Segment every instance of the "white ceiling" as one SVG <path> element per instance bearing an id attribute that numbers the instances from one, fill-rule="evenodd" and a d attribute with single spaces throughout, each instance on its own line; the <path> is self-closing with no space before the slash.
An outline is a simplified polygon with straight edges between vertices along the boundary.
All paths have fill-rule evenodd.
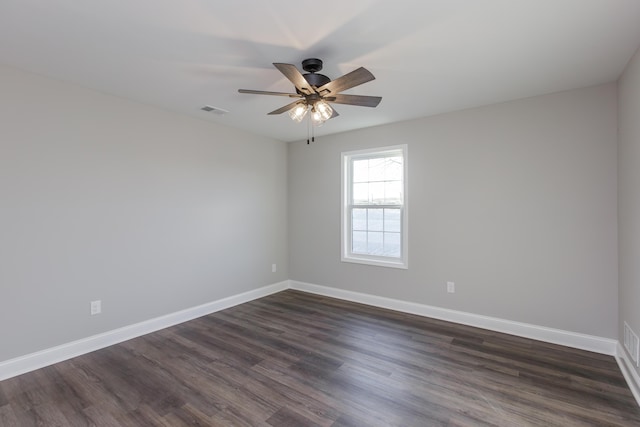
<path id="1" fill-rule="evenodd" d="M 362 65 L 371 71 L 377 79 L 344 93 L 380 96 L 384 98 L 377 108 L 336 105 L 340 115 L 316 130 L 318 136 L 563 90 L 589 86 L 616 80 L 640 43 L 640 0 L 327 0 L 317 1 L 251 0 L 1 0 L 0 5 L 0 63 L 91 88 L 114 95 L 286 141 L 306 139 L 307 125 L 292 122 L 286 114 L 271 117 L 265 114 L 291 101 L 283 97 L 238 94 L 237 88 L 292 92 L 292 84 L 271 65 L 274 61 L 299 65 L 304 58 L 319 57 L 326 63 L 322 72 L 333 79 Z M 231 111 L 223 117 L 199 111 L 206 104 Z"/>

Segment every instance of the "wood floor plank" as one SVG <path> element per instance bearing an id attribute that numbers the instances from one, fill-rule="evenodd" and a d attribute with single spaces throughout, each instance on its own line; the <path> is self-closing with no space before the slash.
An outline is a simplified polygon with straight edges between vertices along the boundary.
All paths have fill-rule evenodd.
<path id="1" fill-rule="evenodd" d="M 0 425 L 7 427 L 19 427 L 19 421 L 12 408 L 10 404 L 6 404 L 0 407 Z"/>
<path id="2" fill-rule="evenodd" d="M 0 425 L 5 426 L 299 426 L 347 427 L 358 426 L 520 426 L 640 426 L 640 411 L 613 357 L 354 303 L 288 290 L 4 381 L 0 382 Z"/>

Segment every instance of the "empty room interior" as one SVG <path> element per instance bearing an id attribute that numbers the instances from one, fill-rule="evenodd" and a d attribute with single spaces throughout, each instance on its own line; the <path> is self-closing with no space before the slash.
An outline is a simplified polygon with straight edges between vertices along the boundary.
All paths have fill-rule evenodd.
<path id="1" fill-rule="evenodd" d="M 0 3 L 0 426 L 238 425 L 272 426 L 639 426 L 640 418 L 640 2 L 633 0 L 479 0 L 273 2 L 208 0 L 108 2 L 6 0 Z"/>

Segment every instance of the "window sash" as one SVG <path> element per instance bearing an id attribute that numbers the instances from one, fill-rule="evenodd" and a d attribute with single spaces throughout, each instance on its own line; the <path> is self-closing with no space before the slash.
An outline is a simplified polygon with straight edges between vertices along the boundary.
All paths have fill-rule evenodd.
<path id="1" fill-rule="evenodd" d="M 403 237 L 403 207 L 398 205 L 349 205 L 347 210 L 348 226 L 347 244 L 350 255 L 357 256 L 376 256 L 382 259 L 391 258 L 398 260 L 402 259 Z M 359 224 L 354 224 L 354 209 L 366 211 L 366 217 L 364 227 Z M 386 215 L 388 211 L 398 211 L 397 219 L 398 225 L 397 229 L 392 227 L 393 219 L 387 220 Z M 382 211 L 382 219 L 370 220 L 369 213 L 370 210 Z M 364 246 L 366 246 L 366 250 L 359 249 L 363 244 L 362 239 L 353 239 L 356 234 L 365 236 Z M 383 240 L 380 242 L 370 240 L 375 237 L 379 237 Z M 373 221 L 381 223 L 379 226 L 372 226 Z"/>
<path id="2" fill-rule="evenodd" d="M 384 172 L 378 179 L 369 177 L 365 180 L 356 181 L 355 176 L 355 164 L 356 162 L 395 158 L 400 157 L 402 160 L 401 170 L 404 171 L 404 154 L 402 150 L 396 149 L 372 154 L 354 155 L 349 156 L 348 193 L 348 204 L 366 205 L 370 204 L 379 205 L 391 205 L 402 206 L 404 195 L 404 173 L 401 173 L 399 179 L 384 179 L 388 178 Z M 362 187 L 367 186 L 367 191 L 366 202 L 360 202 L 356 201 L 356 194 L 360 192 L 356 191 L 356 186 Z M 388 190 L 392 190 L 394 184 L 399 184 L 399 188 L 395 191 L 400 193 L 395 202 L 388 203 L 392 196 L 391 192 L 387 193 Z M 375 203 L 374 194 L 378 195 L 378 200 L 382 199 L 384 202 Z M 371 168 L 366 171 L 369 173 Z"/>

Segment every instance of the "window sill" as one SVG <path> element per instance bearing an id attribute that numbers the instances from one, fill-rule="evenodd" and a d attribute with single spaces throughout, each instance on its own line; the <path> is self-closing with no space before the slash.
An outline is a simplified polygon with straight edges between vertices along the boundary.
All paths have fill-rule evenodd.
<path id="1" fill-rule="evenodd" d="M 362 264 L 374 266 L 391 268 L 404 269 L 408 269 L 408 263 L 402 260 L 394 261 L 387 260 L 383 259 L 375 258 L 362 257 L 352 256 L 347 257 L 343 256 L 340 261 L 344 262 Z"/>

